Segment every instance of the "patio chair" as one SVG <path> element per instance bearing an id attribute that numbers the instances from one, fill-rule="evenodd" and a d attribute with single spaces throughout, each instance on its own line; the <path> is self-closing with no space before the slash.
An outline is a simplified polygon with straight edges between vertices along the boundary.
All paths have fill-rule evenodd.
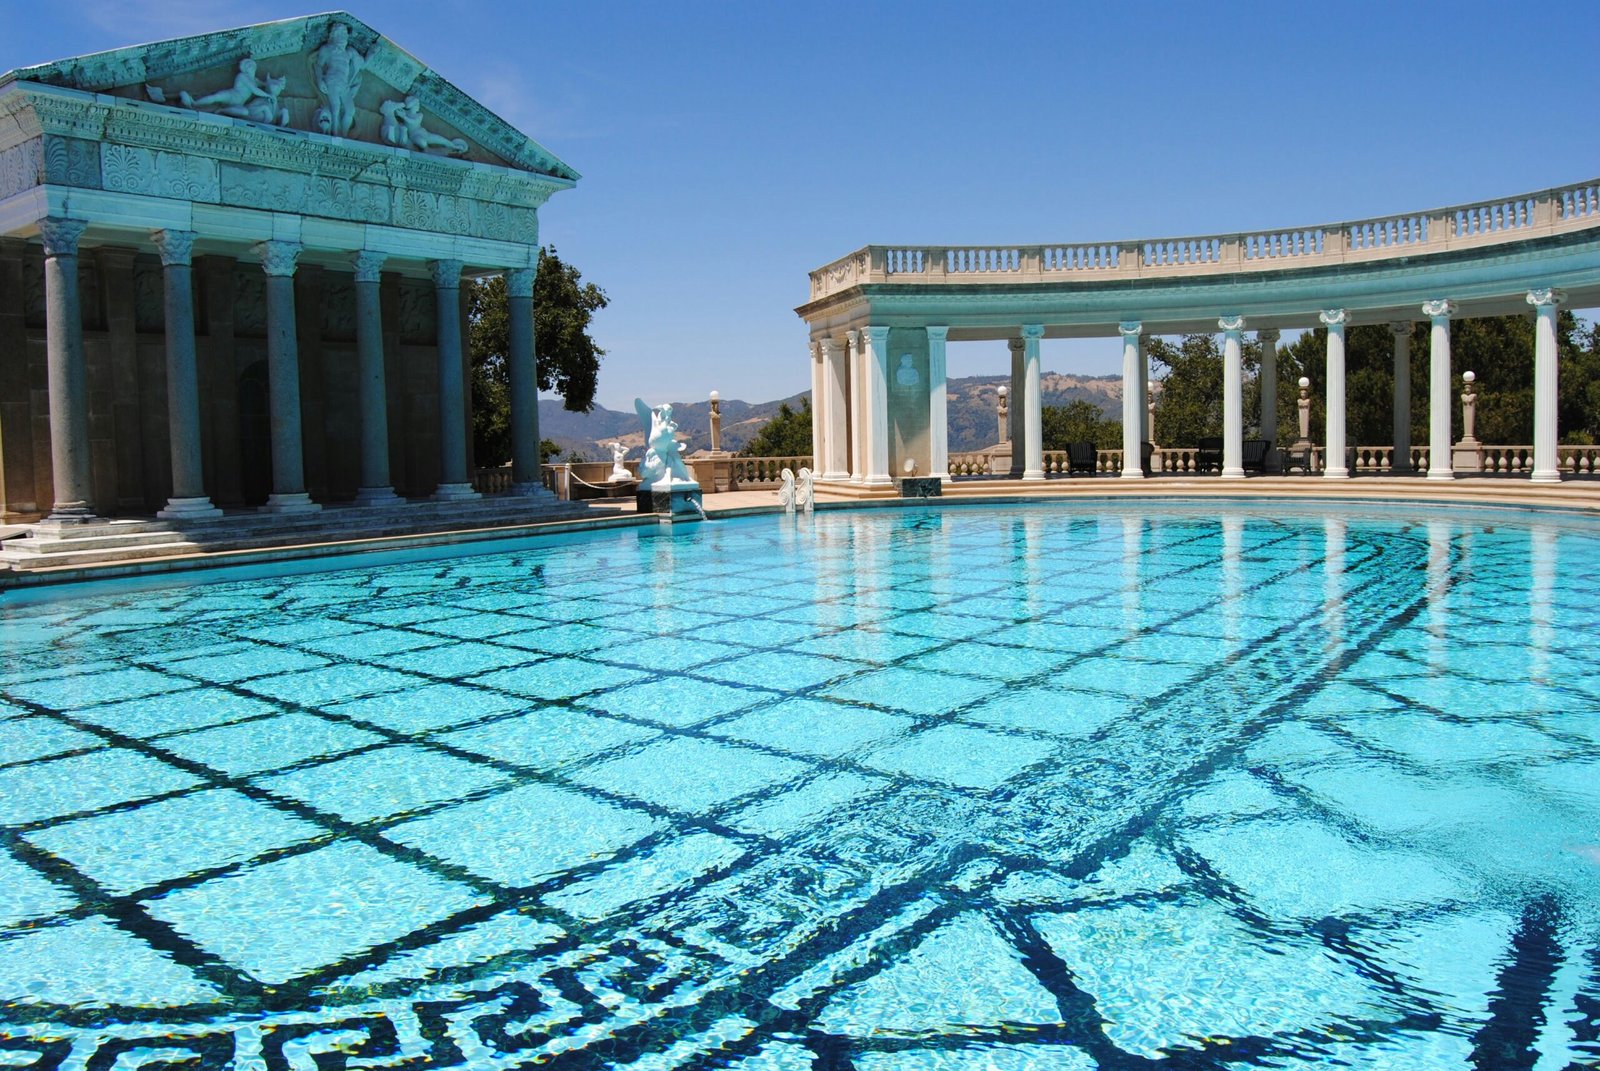
<path id="1" fill-rule="evenodd" d="M 1223 441 L 1220 437 L 1199 437 L 1197 445 L 1195 467 L 1196 472 L 1203 472 L 1214 467 L 1220 474 L 1223 461 Z"/>
<path id="2" fill-rule="evenodd" d="M 1272 445 L 1271 440 L 1263 439 L 1245 439 L 1242 445 L 1241 467 L 1244 471 L 1261 473 L 1265 471 L 1265 464 Z"/>
<path id="3" fill-rule="evenodd" d="M 1083 472 L 1093 475 L 1097 469 L 1097 452 L 1096 445 L 1091 442 L 1069 442 L 1067 446 L 1068 464 L 1068 474 Z"/>

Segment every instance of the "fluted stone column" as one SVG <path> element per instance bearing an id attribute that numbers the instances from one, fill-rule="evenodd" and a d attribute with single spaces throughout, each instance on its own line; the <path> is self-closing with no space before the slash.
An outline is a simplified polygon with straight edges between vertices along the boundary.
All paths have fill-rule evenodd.
<path id="1" fill-rule="evenodd" d="M 866 470 L 863 482 L 869 486 L 891 485 L 894 481 L 889 471 L 888 376 L 888 339 L 890 328 L 886 326 L 869 326 L 861 332 L 864 367 L 863 377 L 867 388 L 868 431 L 864 450 Z"/>
<path id="2" fill-rule="evenodd" d="M 367 250 L 357 253 L 354 259 L 354 274 L 361 424 L 361 478 L 355 501 L 360 506 L 383 506 L 400 504 L 403 500 L 393 491 L 390 472 L 388 417 L 381 296 L 381 270 L 387 258 L 385 253 Z"/>
<path id="3" fill-rule="evenodd" d="M 1565 292 L 1551 288 L 1529 290 L 1525 300 L 1536 309 L 1535 338 L 1533 461 L 1532 481 L 1542 483 L 1559 482 L 1558 439 L 1558 346 L 1557 320 L 1558 307 L 1566 298 Z"/>
<path id="4" fill-rule="evenodd" d="M 1023 400 L 1024 480 L 1041 480 L 1045 478 L 1042 451 L 1042 406 L 1040 342 L 1044 333 L 1044 325 L 1023 325 L 1021 330 L 1024 347 L 1024 395 Z"/>
<path id="5" fill-rule="evenodd" d="M 465 387 L 461 344 L 460 289 L 463 262 L 454 260 L 436 260 L 431 265 L 436 301 L 439 430 L 441 473 L 439 485 L 431 496 L 434 501 L 464 501 L 482 497 L 473 488 L 467 462 L 465 411 Z"/>
<path id="6" fill-rule="evenodd" d="M 827 400 L 824 388 L 825 358 L 819 341 L 812 341 L 807 344 L 811 375 L 810 407 L 812 422 L 812 472 L 814 477 L 819 477 L 824 470 L 826 453 L 828 448 L 825 438 L 828 427 Z"/>
<path id="7" fill-rule="evenodd" d="M 947 341 L 949 328 L 945 326 L 930 326 L 926 328 L 929 341 L 929 407 L 930 475 L 948 484 L 950 478 L 948 470 Z"/>
<path id="8" fill-rule="evenodd" d="M 88 223 L 77 220 L 47 218 L 38 222 L 45 258 L 44 268 L 51 451 L 54 503 L 43 523 L 50 526 L 71 526 L 99 521 L 92 508 L 93 488 L 89 435 L 87 373 L 83 342 L 78 269 L 78 242 Z"/>
<path id="9" fill-rule="evenodd" d="M 850 479 L 846 398 L 850 375 L 847 350 L 837 339 L 826 337 L 820 340 L 823 355 L 824 389 L 827 396 L 827 438 L 828 450 L 822 479 L 840 481 Z"/>
<path id="10" fill-rule="evenodd" d="M 1143 395 L 1139 391 L 1142 323 L 1138 321 L 1125 321 L 1118 324 L 1123 346 L 1123 462 L 1121 477 L 1125 479 L 1143 479 L 1140 438 L 1143 419 L 1140 412 L 1144 405 Z"/>
<path id="11" fill-rule="evenodd" d="M 1025 376 L 1024 341 L 1021 337 L 1007 340 L 1010 357 L 1010 373 L 1008 423 L 1008 440 L 1011 450 L 1009 475 L 1013 478 L 1021 478 L 1024 468 L 1023 443 L 1024 439 L 1022 406 L 1025 392 L 1024 380 Z"/>
<path id="12" fill-rule="evenodd" d="M 850 482 L 861 483 L 865 477 L 865 455 L 864 442 L 867 423 L 867 408 L 864 397 L 865 378 L 862 372 L 862 340 L 860 330 L 850 330 L 847 334 L 849 376 Z"/>
<path id="13" fill-rule="evenodd" d="M 172 492 L 166 504 L 156 515 L 162 519 L 200 520 L 222 517 L 222 511 L 214 506 L 204 488 L 192 278 L 192 252 L 195 234 L 187 231 L 165 230 L 152 234 L 163 264 L 168 426 L 171 460 Z"/>
<path id="14" fill-rule="evenodd" d="M 1267 471 L 1276 472 L 1280 470 L 1280 444 L 1277 437 L 1278 421 L 1278 402 L 1277 398 L 1278 376 L 1276 357 L 1277 344 L 1281 336 L 1279 329 L 1264 329 L 1257 332 L 1257 337 L 1260 347 L 1258 435 L 1272 443 L 1264 467 Z"/>
<path id="15" fill-rule="evenodd" d="M 1452 463 L 1452 390 L 1450 332 L 1450 318 L 1457 307 L 1451 301 L 1441 299 L 1424 302 L 1421 311 L 1431 319 L 1429 417 L 1430 425 L 1428 479 L 1449 480 L 1454 478 Z"/>
<path id="16" fill-rule="evenodd" d="M 1390 324 L 1393 340 L 1393 372 L 1394 390 L 1393 413 L 1393 457 L 1391 471 L 1395 473 L 1408 473 L 1412 471 L 1411 456 L 1412 427 L 1411 422 L 1411 392 L 1409 343 L 1412 324 L 1408 321 L 1397 321 Z"/>
<path id="17" fill-rule="evenodd" d="M 538 365 L 533 298 L 536 268 L 509 270 L 505 276 L 508 299 L 508 363 L 513 481 L 512 493 L 524 496 L 549 495 L 541 478 L 542 468 L 539 449 L 541 439 L 538 408 Z"/>
<path id="18" fill-rule="evenodd" d="M 1346 367 L 1345 328 L 1348 318 L 1347 309 L 1330 309 L 1321 311 L 1318 317 L 1327 328 L 1326 371 L 1326 418 L 1324 479 L 1347 479 L 1349 475 L 1346 453 Z"/>
<path id="19" fill-rule="evenodd" d="M 298 243 L 274 240 L 257 245 L 266 279 L 269 412 L 272 465 L 272 491 L 262 511 L 273 513 L 314 512 L 322 507 L 311 501 L 306 490 L 303 449 L 294 276 L 301 247 Z"/>
<path id="20" fill-rule="evenodd" d="M 1223 419 L 1224 423 L 1222 479 L 1241 479 L 1245 476 L 1242 466 L 1243 423 L 1242 400 L 1242 332 L 1245 322 L 1242 316 L 1222 316 L 1217 324 L 1224 333 L 1223 375 Z"/>
<path id="21" fill-rule="evenodd" d="M 1150 373 L 1148 354 L 1148 336 L 1142 333 L 1138 337 L 1138 364 L 1139 386 L 1138 395 L 1141 400 L 1147 401 L 1149 397 Z M 1142 443 L 1148 441 L 1153 441 L 1150 407 L 1142 402 L 1140 408 L 1141 472 L 1142 470 Z"/>

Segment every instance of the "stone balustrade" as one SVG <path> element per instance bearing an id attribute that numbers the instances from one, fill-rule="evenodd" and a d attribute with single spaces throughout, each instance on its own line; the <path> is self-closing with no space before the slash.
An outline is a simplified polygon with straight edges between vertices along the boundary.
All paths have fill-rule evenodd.
<path id="1" fill-rule="evenodd" d="M 754 490 L 775 488 L 781 485 L 781 469 L 788 468 L 797 474 L 801 467 L 814 468 L 812 455 L 770 457 L 733 457 L 730 490 Z"/>
<path id="2" fill-rule="evenodd" d="M 1593 226 L 1600 221 L 1600 178 L 1527 194 L 1403 214 L 1301 227 L 1225 234 L 1026 246 L 866 246 L 810 273 L 812 301 L 867 283 L 974 283 L 1052 281 L 1089 277 L 1120 278 L 1181 277 L 1270 267 L 1311 267 L 1396 258 L 1524 240 Z"/>

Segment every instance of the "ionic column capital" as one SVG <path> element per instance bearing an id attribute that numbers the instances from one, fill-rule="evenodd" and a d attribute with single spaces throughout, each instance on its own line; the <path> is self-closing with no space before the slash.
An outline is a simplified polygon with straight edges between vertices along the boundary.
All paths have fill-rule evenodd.
<path id="1" fill-rule="evenodd" d="M 505 274 L 505 279 L 508 297 L 516 298 L 532 298 L 536 272 L 535 268 L 519 268 L 508 270 Z"/>
<path id="2" fill-rule="evenodd" d="M 152 232 L 152 239 L 156 245 L 163 267 L 182 266 L 191 266 L 193 246 L 197 236 L 194 231 L 160 230 Z"/>
<path id="3" fill-rule="evenodd" d="M 355 283 L 376 283 L 381 281 L 381 271 L 388 258 L 388 254 L 371 250 L 363 250 L 356 253 L 352 259 Z"/>
<path id="4" fill-rule="evenodd" d="M 889 326 L 871 325 L 862 330 L 863 341 L 869 340 L 875 348 L 885 348 L 890 330 Z"/>
<path id="5" fill-rule="evenodd" d="M 1118 330 L 1125 340 L 1136 339 L 1142 334 L 1143 328 L 1142 321 L 1121 321 L 1118 326 Z"/>
<path id="6" fill-rule="evenodd" d="M 1031 324 L 1021 326 L 1021 334 L 1023 339 L 1027 340 L 1031 339 L 1035 340 L 1040 339 L 1044 336 L 1045 328 L 1043 324 Z"/>
<path id="7" fill-rule="evenodd" d="M 1426 301 L 1421 306 L 1422 312 L 1432 320 L 1436 321 L 1450 318 L 1457 310 L 1456 304 L 1448 299 L 1435 299 Z"/>
<path id="8" fill-rule="evenodd" d="M 271 277 L 285 277 L 294 275 L 297 266 L 298 258 L 303 248 L 300 244 L 281 240 L 271 240 L 257 244 L 256 249 L 260 256 L 264 273 Z"/>
<path id="9" fill-rule="evenodd" d="M 77 256 L 79 240 L 87 225 L 87 221 L 68 219 L 47 218 L 39 220 L 38 225 L 46 257 L 69 256 Z"/>
<path id="10" fill-rule="evenodd" d="M 1008 348 L 1013 354 L 1020 354 L 1023 350 L 1025 346 L 1025 341 L 1020 337 L 1015 338 L 1010 338 L 1006 339 Z"/>
<path id="11" fill-rule="evenodd" d="M 1232 334 L 1242 332 L 1246 324 L 1243 315 L 1224 315 L 1218 319 L 1218 328 L 1227 333 Z"/>
<path id="12" fill-rule="evenodd" d="M 436 260 L 429 263 L 434 283 L 436 289 L 459 289 L 461 284 L 461 277 L 464 266 L 463 262 L 458 260 Z"/>
<path id="13" fill-rule="evenodd" d="M 1264 343 L 1268 342 L 1277 343 L 1281 338 L 1281 330 L 1274 328 L 1258 329 L 1256 333 L 1258 342 Z"/>
<path id="14" fill-rule="evenodd" d="M 1526 296 L 1527 304 L 1537 307 L 1560 305 L 1566 301 L 1567 295 L 1565 291 L 1557 288 L 1540 288 L 1529 290 Z"/>
<path id="15" fill-rule="evenodd" d="M 949 326 L 930 326 L 925 327 L 930 341 L 935 341 L 944 342 L 948 340 Z"/>
<path id="16" fill-rule="evenodd" d="M 1391 321 L 1388 327 L 1395 336 L 1404 336 L 1409 337 L 1413 325 L 1411 321 Z"/>
<path id="17" fill-rule="evenodd" d="M 839 346 L 839 341 L 831 336 L 823 336 L 816 341 L 820 347 L 824 359 L 831 359 L 837 351 Z"/>
<path id="18" fill-rule="evenodd" d="M 1345 326 L 1348 320 L 1348 310 L 1340 308 L 1322 310 L 1319 314 L 1319 321 L 1330 328 Z"/>
<path id="19" fill-rule="evenodd" d="M 846 342 L 851 355 L 855 355 L 859 351 L 861 340 L 861 333 L 859 329 L 851 329 L 846 332 Z"/>

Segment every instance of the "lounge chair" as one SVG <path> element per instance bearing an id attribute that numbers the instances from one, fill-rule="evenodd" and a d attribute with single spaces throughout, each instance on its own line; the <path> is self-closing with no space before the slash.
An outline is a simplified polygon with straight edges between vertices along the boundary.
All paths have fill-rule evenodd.
<path id="1" fill-rule="evenodd" d="M 1223 464 L 1223 439 L 1219 437 L 1202 437 L 1198 439 L 1195 461 L 1195 472 L 1203 472 L 1213 468 L 1220 472 Z"/>
<path id="2" fill-rule="evenodd" d="M 1266 458 L 1271 449 L 1272 441 L 1264 439 L 1245 439 L 1242 445 L 1241 467 L 1244 471 L 1261 473 L 1265 471 Z"/>

